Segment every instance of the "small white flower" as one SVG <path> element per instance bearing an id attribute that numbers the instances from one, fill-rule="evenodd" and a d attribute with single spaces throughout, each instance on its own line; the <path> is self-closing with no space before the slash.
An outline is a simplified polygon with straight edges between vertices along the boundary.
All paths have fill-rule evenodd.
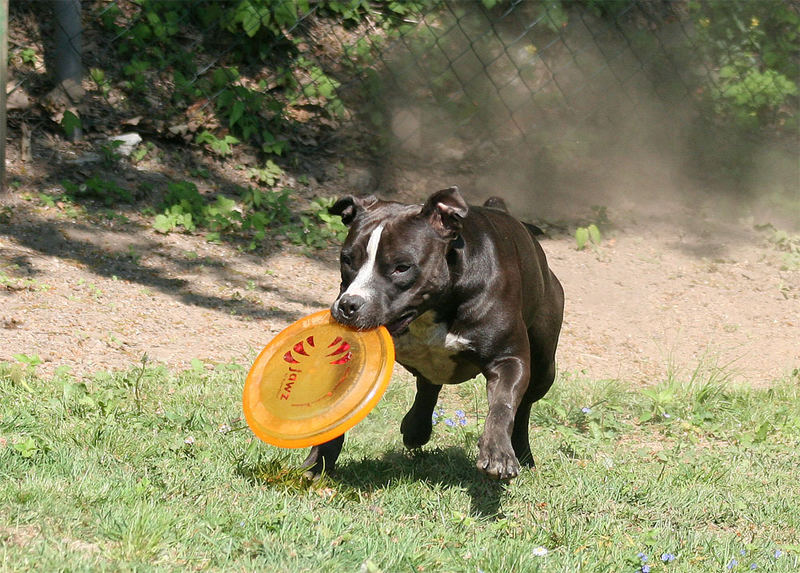
<path id="1" fill-rule="evenodd" d="M 547 555 L 549 550 L 544 547 L 540 546 L 538 546 L 532 550 L 532 555 L 538 557 L 542 557 Z"/>
<path id="2" fill-rule="evenodd" d="M 581 409 L 582 413 L 589 415 L 592 411 L 591 408 L 587 407 L 584 407 Z"/>
<path id="3" fill-rule="evenodd" d="M 232 429 L 230 425 L 226 423 L 224 423 L 219 427 L 218 431 L 223 434 L 225 434 L 231 431 L 232 431 Z"/>
<path id="4" fill-rule="evenodd" d="M 184 441 L 184 443 L 190 446 L 192 446 L 195 442 L 195 438 L 194 440 L 193 436 L 188 436 Z"/>

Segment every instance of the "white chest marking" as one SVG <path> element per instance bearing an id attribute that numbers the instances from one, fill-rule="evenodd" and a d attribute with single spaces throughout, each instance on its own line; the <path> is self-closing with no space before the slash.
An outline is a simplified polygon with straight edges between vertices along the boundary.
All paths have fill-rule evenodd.
<path id="1" fill-rule="evenodd" d="M 446 324 L 434 322 L 434 313 L 430 311 L 420 316 L 411 323 L 407 332 L 394 339 L 398 361 L 402 364 L 414 369 L 430 381 L 437 384 L 452 383 L 457 364 L 454 359 L 459 352 L 470 349 L 471 343 L 467 338 L 448 332 Z"/>
<path id="2" fill-rule="evenodd" d="M 372 284 L 374 275 L 376 271 L 376 266 L 377 252 L 384 226 L 383 222 L 380 225 L 371 232 L 366 248 L 367 258 L 359 270 L 355 278 L 343 294 L 360 296 L 366 300 L 368 300 L 373 289 Z"/>

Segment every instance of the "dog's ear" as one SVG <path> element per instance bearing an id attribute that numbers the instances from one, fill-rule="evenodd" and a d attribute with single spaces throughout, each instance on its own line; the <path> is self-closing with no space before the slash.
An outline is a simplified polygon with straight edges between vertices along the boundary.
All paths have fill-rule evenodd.
<path id="1" fill-rule="evenodd" d="M 422 216 L 426 218 L 436 232 L 444 238 L 453 239 L 457 237 L 460 232 L 463 220 L 467 215 L 469 208 L 456 186 L 438 191 L 429 197 L 422 209 Z"/>
<path id="2" fill-rule="evenodd" d="M 345 225 L 350 225 L 360 212 L 373 206 L 378 200 L 375 196 L 370 195 L 362 198 L 351 196 L 346 196 L 336 201 L 328 210 L 329 214 L 339 215 Z"/>

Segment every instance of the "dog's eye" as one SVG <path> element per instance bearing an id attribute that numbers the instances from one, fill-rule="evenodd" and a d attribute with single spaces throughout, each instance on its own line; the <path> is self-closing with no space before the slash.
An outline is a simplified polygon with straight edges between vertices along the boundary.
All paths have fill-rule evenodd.
<path id="1" fill-rule="evenodd" d="M 341 254 L 340 260 L 342 265 L 348 267 L 352 266 L 352 260 L 350 256 L 346 254 Z"/>
<path id="2" fill-rule="evenodd" d="M 407 264 L 397 264 L 393 270 L 393 274 L 402 274 L 406 272 L 411 269 L 411 266 Z"/>

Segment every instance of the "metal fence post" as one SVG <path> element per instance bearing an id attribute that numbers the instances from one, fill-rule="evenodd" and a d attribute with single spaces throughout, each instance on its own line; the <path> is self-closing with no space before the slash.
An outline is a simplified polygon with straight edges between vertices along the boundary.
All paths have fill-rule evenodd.
<path id="1" fill-rule="evenodd" d="M 80 0 L 53 0 L 53 5 L 56 23 L 55 42 L 55 72 L 57 84 L 61 87 L 73 104 L 79 104 L 83 94 L 81 84 L 83 72 L 82 63 L 82 36 L 81 5 Z M 73 141 L 81 139 L 82 135 L 79 126 L 69 135 L 69 139 Z"/>
<path id="2" fill-rule="evenodd" d="M 57 83 L 67 80 L 72 80 L 80 83 L 82 76 L 82 65 L 81 61 L 82 41 L 81 7 L 80 0 L 54 0 L 54 6 L 55 18 L 57 23 L 55 37 L 55 70 Z"/>

